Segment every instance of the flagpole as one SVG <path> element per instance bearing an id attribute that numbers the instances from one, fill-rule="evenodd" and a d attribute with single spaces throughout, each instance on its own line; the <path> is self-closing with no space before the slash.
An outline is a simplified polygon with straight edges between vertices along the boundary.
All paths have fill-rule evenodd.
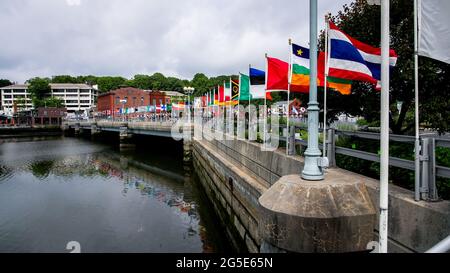
<path id="1" fill-rule="evenodd" d="M 239 86 L 238 93 L 239 91 L 238 98 L 238 103 L 236 122 L 237 122 L 237 126 L 236 129 L 237 127 L 236 135 L 239 136 L 239 132 L 238 134 L 239 128 L 239 121 L 240 109 L 239 109 L 240 107 L 241 87 L 242 78 L 241 80 L 241 74 L 239 71 Z M 245 139 L 245 134 L 244 137 Z"/>
<path id="2" fill-rule="evenodd" d="M 388 195 L 389 163 L 389 59 L 389 47 L 390 43 L 389 32 L 389 8 L 390 0 L 381 0 L 381 56 L 382 60 L 381 71 L 381 116 L 380 118 L 381 122 L 380 161 L 380 206 L 379 241 L 379 253 L 387 253 L 388 231 Z"/>
<path id="3" fill-rule="evenodd" d="M 324 62 L 325 60 L 324 69 L 324 101 L 323 128 L 323 149 L 322 153 L 323 157 L 327 157 L 326 149 L 327 131 L 326 133 L 327 123 L 327 83 L 328 71 L 327 67 L 328 63 L 327 57 L 328 59 L 328 49 L 329 51 L 328 44 L 328 26 L 329 28 L 328 19 L 328 15 L 325 15 L 325 57 Z"/>
<path id="4" fill-rule="evenodd" d="M 232 119 L 232 115 L 233 117 L 233 124 L 234 122 L 234 116 L 233 116 L 232 111 L 232 97 L 233 93 L 232 88 L 232 81 L 230 76 L 230 93 L 229 110 L 229 115 L 231 116 L 227 118 L 230 120 Z M 229 125 L 228 131 L 229 129 L 229 131 L 233 131 L 233 132 L 232 136 L 233 134 L 234 136 L 234 124 L 233 127 L 231 127 L 230 123 Z M 228 132 L 228 133 L 232 133 L 232 132 Z"/>
<path id="5" fill-rule="evenodd" d="M 249 64 L 249 86 L 248 99 L 248 103 L 249 107 L 251 102 L 250 101 L 251 89 L 251 85 L 250 74 L 251 64 Z"/>
<path id="6" fill-rule="evenodd" d="M 419 12 L 418 14 L 419 2 L 421 0 L 414 0 L 414 66 L 415 88 L 415 200 L 418 201 L 420 200 L 420 153 L 421 151 L 419 125 L 419 82 L 418 75 L 419 77 L 418 70 L 418 31 L 419 33 L 418 24 L 418 20 Z"/>
<path id="7" fill-rule="evenodd" d="M 286 155 L 289 155 L 289 140 L 290 126 L 289 128 L 290 122 L 290 108 L 289 104 L 290 100 L 290 91 L 292 72 L 292 42 L 291 38 L 288 39 L 289 49 L 289 54 L 288 81 L 287 100 L 287 121 L 286 140 Z"/>
<path id="8" fill-rule="evenodd" d="M 267 77 L 266 75 L 265 84 L 265 88 L 264 105 L 264 133 L 263 131 L 264 136 L 263 137 L 264 147 L 266 147 L 266 132 L 267 114 Z M 268 74 L 268 64 L 267 57 L 268 57 L 267 53 L 265 53 L 266 63 L 266 74 Z"/>

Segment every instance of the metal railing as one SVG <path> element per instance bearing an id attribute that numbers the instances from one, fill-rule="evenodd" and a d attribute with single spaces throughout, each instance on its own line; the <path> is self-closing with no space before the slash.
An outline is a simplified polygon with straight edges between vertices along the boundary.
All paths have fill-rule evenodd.
<path id="1" fill-rule="evenodd" d="M 436 147 L 441 147 L 450 148 L 450 138 L 439 137 L 437 134 L 423 134 L 420 139 L 421 143 L 420 170 L 420 181 L 419 194 L 422 200 L 435 201 L 439 199 L 436 184 L 436 177 L 450 178 L 450 167 L 436 165 Z M 355 137 L 363 139 L 380 141 L 380 134 L 375 132 L 351 131 L 339 130 L 332 128 L 327 130 L 326 152 L 330 167 L 336 166 L 336 155 L 342 155 L 378 163 L 380 162 L 380 154 L 355 149 L 351 148 L 338 146 L 336 140 L 340 137 Z M 277 133 L 273 132 L 269 133 L 272 138 L 277 138 L 284 142 L 289 141 L 289 149 L 288 154 L 292 155 L 295 154 L 295 145 L 301 145 L 307 147 L 307 141 L 303 139 L 295 137 L 295 132 L 299 129 L 306 129 L 306 127 L 297 125 L 290 126 L 289 134 L 286 129 L 286 125 L 279 124 L 280 131 Z M 415 161 L 391 156 L 389 159 L 389 165 L 395 167 L 412 171 L 415 170 Z M 138 121 L 163 122 L 175 122 L 180 118 L 171 116 L 160 117 L 154 115 L 144 119 L 139 118 L 126 120 L 129 122 Z M 415 139 L 413 136 L 409 136 L 390 134 L 390 141 L 404 143 L 408 143 L 414 145 Z M 210 120 L 212 117 L 202 117 L 203 122 Z M 234 131 L 237 135 L 237 122 L 234 125 Z M 244 130 L 248 132 L 248 125 L 246 121 Z M 215 127 L 219 125 L 214 122 L 213 129 L 220 129 Z M 225 132 L 225 125 L 219 128 Z M 320 145 L 319 149 L 323 149 L 323 145 Z M 270 126 L 266 126 L 268 131 Z M 318 130 L 323 133 L 322 129 Z"/>
<path id="2" fill-rule="evenodd" d="M 439 200 L 436 184 L 436 177 L 450 178 L 450 167 L 436 165 L 436 147 L 441 147 L 450 148 L 450 138 L 443 138 L 433 134 L 425 134 L 421 136 L 421 147 L 422 147 L 420 159 L 421 166 L 420 173 L 421 173 L 420 180 L 421 181 L 419 189 L 420 196 L 422 200 L 435 201 Z M 380 162 L 380 157 L 378 154 L 346 147 L 337 146 L 336 141 L 339 137 L 355 137 L 363 139 L 376 140 L 380 140 L 379 133 L 367 132 L 345 131 L 333 129 L 327 129 L 327 139 L 326 143 L 327 155 L 330 167 L 336 166 L 336 154 L 347 156 L 378 163 Z M 415 171 L 415 161 L 404 159 L 391 156 L 389 159 L 389 165 L 398 168 Z M 411 136 L 398 135 L 390 134 L 390 141 L 414 144 L 415 138 Z M 307 146 L 307 141 L 299 139 L 295 139 L 295 143 Z M 280 137 L 280 140 L 286 140 L 286 137 Z M 306 129 L 303 127 L 295 126 L 295 128 Z"/>

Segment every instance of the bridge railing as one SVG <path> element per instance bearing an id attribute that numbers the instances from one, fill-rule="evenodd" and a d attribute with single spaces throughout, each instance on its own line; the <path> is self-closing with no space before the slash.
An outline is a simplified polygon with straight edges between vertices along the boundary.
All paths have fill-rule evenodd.
<path id="1" fill-rule="evenodd" d="M 422 200 L 435 201 L 439 199 L 436 183 L 436 178 L 438 177 L 450 179 L 450 168 L 438 165 L 436 161 L 436 147 L 450 148 L 450 139 L 439 136 L 435 134 L 423 134 L 420 138 L 422 149 L 420 159 L 420 182 L 419 193 Z M 330 167 L 336 166 L 336 156 L 337 154 L 374 162 L 380 163 L 380 154 L 356 149 L 356 147 L 351 148 L 340 146 L 337 140 L 341 137 L 348 137 L 371 140 L 380 140 L 380 134 L 373 132 L 348 131 L 331 128 L 327 130 L 326 152 Z M 415 162 L 411 160 L 390 156 L 389 161 L 390 166 L 412 171 L 415 171 Z M 411 153 L 414 154 L 414 148 L 415 136 L 409 136 L 390 134 L 390 141 L 411 144 Z M 295 137 L 295 144 L 307 147 L 308 144 L 306 139 L 299 138 Z M 305 126 L 291 126 L 295 127 L 289 131 L 307 130 Z M 283 141 L 286 141 L 286 131 L 278 138 Z M 280 129 L 284 131 L 285 125 L 280 125 Z M 294 138 L 291 138 L 290 142 L 294 142 Z M 320 149 L 323 150 L 323 145 L 320 145 Z M 318 130 L 323 133 L 322 129 Z"/>
<path id="2" fill-rule="evenodd" d="M 436 184 L 436 177 L 450 179 L 450 168 L 445 166 L 438 165 L 436 161 L 436 147 L 450 148 L 450 138 L 441 137 L 435 134 L 423 134 L 420 139 L 422 146 L 420 161 L 420 181 L 419 194 L 423 200 L 439 200 Z M 375 132 L 352 131 L 342 130 L 332 128 L 327 130 L 327 139 L 325 147 L 328 160 L 330 166 L 336 166 L 336 155 L 341 155 L 368 161 L 380 163 L 380 158 L 379 154 L 362 150 L 359 150 L 355 147 L 349 147 L 339 146 L 339 138 L 355 138 L 376 141 L 380 141 L 380 134 Z M 270 138 L 279 138 L 282 147 L 288 140 L 290 148 L 288 154 L 296 154 L 295 147 L 299 145 L 305 147 L 308 145 L 306 138 L 303 138 L 296 132 L 307 129 L 306 124 L 306 120 L 297 120 L 288 131 L 285 124 L 279 124 L 280 132 L 270 132 Z M 180 118 L 176 117 L 154 115 L 143 118 L 128 119 L 127 122 L 143 122 L 174 123 Z M 412 171 L 415 171 L 415 162 L 412 160 L 390 156 L 389 161 L 390 166 Z M 411 154 L 414 154 L 414 145 L 415 139 L 413 136 L 409 136 L 390 134 L 390 141 L 395 142 L 411 144 Z M 219 124 L 213 123 L 213 129 L 227 130 L 225 125 L 221 128 L 215 128 Z M 203 123 L 212 119 L 212 117 L 202 117 Z M 234 128 L 234 135 L 237 135 L 237 124 L 235 121 Z M 112 121 L 112 119 L 97 119 L 94 121 Z M 248 133 L 248 122 L 246 122 L 244 130 Z M 266 126 L 267 134 L 269 134 L 270 126 Z M 319 149 L 323 150 L 323 145 L 319 145 Z M 318 129 L 323 134 L 323 128 Z M 194 122 L 194 116 L 192 116 L 192 122 Z M 115 121 L 121 121 L 121 119 L 115 119 Z M 262 123 L 258 122 L 258 126 Z"/>

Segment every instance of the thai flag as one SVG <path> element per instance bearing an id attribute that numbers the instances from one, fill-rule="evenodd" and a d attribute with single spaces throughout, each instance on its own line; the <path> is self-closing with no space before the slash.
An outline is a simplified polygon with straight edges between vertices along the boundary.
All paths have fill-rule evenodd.
<path id="1" fill-rule="evenodd" d="M 343 32 L 330 21 L 329 33 L 330 45 L 329 68 L 328 76 L 344 79 L 368 82 L 376 84 L 381 80 L 381 49 L 363 43 L 351 37 Z M 395 66 L 397 59 L 397 55 L 395 51 L 391 49 L 390 52 L 390 64 L 391 68 Z"/>

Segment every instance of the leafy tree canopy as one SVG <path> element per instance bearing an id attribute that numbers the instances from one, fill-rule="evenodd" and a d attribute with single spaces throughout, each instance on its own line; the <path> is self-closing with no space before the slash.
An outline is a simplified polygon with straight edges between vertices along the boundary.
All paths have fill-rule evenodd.
<path id="1" fill-rule="evenodd" d="M 413 1 L 407 0 L 391 0 L 390 30 L 391 34 L 391 46 L 397 53 L 399 57 L 395 69 L 391 72 L 390 87 L 391 117 L 390 126 L 393 132 L 397 134 L 411 133 L 414 127 L 414 55 Z M 419 66 L 419 86 L 420 118 L 423 125 L 441 132 L 448 131 L 450 118 L 450 98 L 448 94 L 450 87 L 450 65 L 424 57 L 420 57 Z M 367 4 L 366 0 L 358 0 L 349 5 L 345 5 L 332 19 L 344 32 L 365 43 L 375 46 L 380 46 L 380 6 L 372 6 Z M 344 96 L 332 91 L 328 92 L 329 119 L 333 119 L 337 114 L 344 113 L 356 116 L 362 116 L 369 122 L 378 122 L 380 117 L 380 93 L 370 85 L 358 82 L 354 82 L 351 95 Z M 324 49 L 324 38 L 323 32 L 320 41 L 320 49 Z M 397 111 L 397 102 L 402 104 L 401 110 Z M 319 99 L 324 94 L 319 92 Z"/>
<path id="2" fill-rule="evenodd" d="M 0 87 L 4 87 L 7 86 L 14 84 L 12 82 L 6 79 L 0 79 Z"/>

